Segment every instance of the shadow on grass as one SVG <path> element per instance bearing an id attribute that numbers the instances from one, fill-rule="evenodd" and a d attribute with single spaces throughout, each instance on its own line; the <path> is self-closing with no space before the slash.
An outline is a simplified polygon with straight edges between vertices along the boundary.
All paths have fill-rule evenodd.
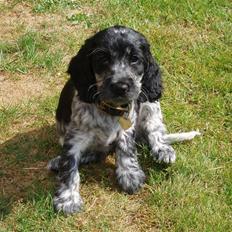
<path id="1" fill-rule="evenodd" d="M 47 126 L 21 134 L 17 135 L 0 145 L 0 187 L 0 220 L 3 220 L 12 210 L 13 205 L 19 202 L 25 203 L 30 202 L 34 204 L 37 202 L 48 201 L 44 207 L 50 207 L 49 215 L 55 215 L 52 206 L 52 196 L 54 192 L 56 180 L 54 174 L 50 172 L 46 168 L 48 161 L 60 153 L 61 149 L 57 142 L 55 127 L 54 125 L 52 126 Z M 114 160 L 111 156 L 104 162 L 82 166 L 80 167 L 81 181 L 81 185 L 90 185 L 94 183 L 105 189 L 106 188 L 110 191 L 120 191 L 117 185 L 114 174 L 115 170 Z M 149 175 L 151 168 L 156 172 L 160 172 L 161 170 L 165 170 L 166 166 L 160 166 L 155 164 L 150 157 L 147 156 L 148 150 L 144 149 L 139 149 L 142 154 L 140 157 L 140 162 L 147 176 Z"/>
<path id="2" fill-rule="evenodd" d="M 55 125 L 51 126 L 46 126 L 39 129 L 30 131 L 26 133 L 18 134 L 0 145 L 0 220 L 2 220 L 11 212 L 13 205 L 19 202 L 34 202 L 47 197 L 48 196 L 52 196 L 54 192 L 56 180 L 54 173 L 49 172 L 46 168 L 48 161 L 60 153 L 61 149 L 57 142 L 58 140 L 56 134 Z M 81 182 L 91 184 L 91 181 L 102 186 L 102 188 L 115 189 L 116 185 L 115 181 L 113 177 L 114 172 L 113 167 L 115 165 L 108 161 L 108 162 L 83 166 L 81 166 Z"/>
<path id="3" fill-rule="evenodd" d="M 50 192 L 53 187 L 52 180 L 49 176 L 46 167 L 47 161 L 55 155 L 60 148 L 56 145 L 55 126 L 47 126 L 36 130 L 30 131 L 26 133 L 18 134 L 0 145 L 0 186 L 1 184 L 0 193 L 0 220 L 3 220 L 5 216 L 11 212 L 12 206 L 18 202 L 25 202 L 30 201 L 38 195 L 42 196 Z"/>

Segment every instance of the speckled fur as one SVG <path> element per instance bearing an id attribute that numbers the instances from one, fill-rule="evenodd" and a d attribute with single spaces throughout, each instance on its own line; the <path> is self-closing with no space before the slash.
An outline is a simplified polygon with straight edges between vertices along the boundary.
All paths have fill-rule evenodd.
<path id="1" fill-rule="evenodd" d="M 56 210 L 65 212 L 66 214 L 81 210 L 82 202 L 80 195 L 77 192 L 79 188 L 79 179 L 78 166 L 83 163 L 88 163 L 97 160 L 112 151 L 116 151 L 116 173 L 119 184 L 125 192 L 131 194 L 137 191 L 144 184 L 145 176 L 138 163 L 135 143 L 136 113 L 133 102 L 129 116 L 133 126 L 127 130 L 122 129 L 118 121 L 118 117 L 112 116 L 102 111 L 94 104 L 82 103 L 76 94 L 74 98 L 72 106 L 72 112 L 73 112 L 70 124 L 67 125 L 63 145 L 64 150 L 63 154 L 50 161 L 49 166 L 51 170 L 59 171 L 60 186 L 54 198 L 54 205 Z M 59 135 L 64 136 L 63 126 L 58 126 L 57 128 L 63 128 Z M 73 204 L 69 203 L 73 200 Z"/>
<path id="2" fill-rule="evenodd" d="M 123 130 L 118 122 L 118 117 L 112 116 L 100 110 L 93 104 L 84 103 L 80 101 L 76 95 L 72 105 L 73 112 L 71 122 L 66 128 L 63 147 L 65 151 L 63 154 L 50 161 L 49 168 L 59 172 L 60 186 L 54 198 L 54 203 L 56 210 L 68 213 L 76 212 L 81 210 L 83 202 L 78 191 L 80 179 L 78 169 L 79 165 L 95 161 L 104 157 L 110 152 L 115 151 L 116 157 L 116 176 L 119 184 L 123 191 L 132 194 L 136 192 L 143 186 L 145 179 L 145 175 L 140 166 L 137 159 L 137 153 L 135 143 L 135 137 L 137 134 L 137 142 L 147 142 L 151 149 L 151 153 L 155 160 L 159 162 L 169 163 L 173 163 L 176 158 L 174 149 L 164 140 L 168 136 L 165 125 L 163 124 L 161 111 L 159 102 L 150 103 L 148 102 L 140 105 L 139 113 L 135 112 L 134 103 L 129 115 L 132 122 L 132 127 L 127 130 Z M 63 130 L 62 130 L 59 135 L 63 136 Z M 178 138 L 178 133 L 174 135 Z"/>
<path id="3" fill-rule="evenodd" d="M 145 175 L 138 162 L 137 156 L 136 143 L 145 143 L 150 147 L 153 158 L 158 162 L 173 163 L 176 158 L 175 152 L 170 143 L 191 139 L 200 133 L 194 131 L 186 133 L 174 134 L 167 134 L 162 117 L 159 100 L 162 90 L 162 85 L 160 69 L 151 54 L 148 43 L 143 35 L 131 29 L 120 26 L 115 26 L 101 31 L 86 41 L 76 56 L 72 58 L 68 70 L 71 78 L 67 82 L 62 90 L 56 114 L 57 128 L 60 138 L 60 143 L 63 149 L 62 154 L 49 162 L 48 169 L 58 172 L 59 185 L 53 200 L 55 209 L 69 214 L 81 211 L 83 204 L 79 191 L 80 179 L 78 166 L 103 159 L 111 152 L 115 152 L 116 160 L 116 178 L 121 189 L 129 194 L 135 193 L 144 185 Z M 129 115 L 132 125 L 129 129 L 125 130 L 119 125 L 119 116 L 114 116 L 99 109 L 97 104 L 102 101 L 121 106 L 126 103 L 131 105 Z M 117 90 L 123 85 L 127 87 L 126 92 L 122 89 Z"/>

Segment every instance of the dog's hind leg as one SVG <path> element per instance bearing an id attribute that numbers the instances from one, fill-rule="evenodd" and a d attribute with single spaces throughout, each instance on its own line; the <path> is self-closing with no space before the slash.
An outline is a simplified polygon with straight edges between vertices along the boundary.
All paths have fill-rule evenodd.
<path id="1" fill-rule="evenodd" d="M 103 153 L 97 152 L 85 152 L 81 157 L 79 163 L 81 165 L 85 165 L 93 163 L 97 163 L 103 161 L 106 157 L 107 155 Z M 59 165 L 61 158 L 60 154 L 59 156 L 56 157 L 52 159 L 48 162 L 47 169 L 54 172 L 58 172 L 59 170 Z"/>
<path id="2" fill-rule="evenodd" d="M 93 163 L 97 163 L 103 161 L 106 157 L 107 155 L 102 152 L 94 151 L 96 152 L 92 151 L 86 151 L 81 157 L 80 161 L 80 165 L 90 164 Z"/>
<path id="3" fill-rule="evenodd" d="M 140 132 L 140 137 L 145 137 L 141 140 L 147 141 L 151 149 L 151 154 L 152 152 L 153 157 L 157 162 L 172 163 L 175 161 L 176 157 L 174 149 L 170 145 L 172 143 L 191 139 L 200 134 L 199 132 L 194 131 L 185 133 L 167 134 L 166 126 L 163 122 L 163 119 L 159 101 L 153 103 L 149 102 L 141 103 L 140 108 L 138 122 L 138 129 L 136 130 Z"/>
<path id="4" fill-rule="evenodd" d="M 162 117 L 160 106 L 159 102 L 149 103 L 151 102 L 145 102 L 140 105 L 140 108 L 138 122 L 138 130 L 141 133 L 140 138 L 141 136 L 145 137 L 142 140 L 147 142 L 151 149 L 151 154 L 152 152 L 153 157 L 157 162 L 172 163 L 175 161 L 176 157 L 174 149 L 168 144 L 163 140 L 163 137 L 166 133 L 166 128 L 163 122 Z"/>

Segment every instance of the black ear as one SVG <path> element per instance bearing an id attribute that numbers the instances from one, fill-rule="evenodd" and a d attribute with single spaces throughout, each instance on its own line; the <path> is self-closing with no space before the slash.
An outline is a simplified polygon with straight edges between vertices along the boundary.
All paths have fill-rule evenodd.
<path id="1" fill-rule="evenodd" d="M 90 55 L 93 49 L 92 43 L 91 39 L 87 39 L 89 40 L 86 40 L 85 45 L 82 46 L 77 55 L 72 58 L 69 65 L 67 73 L 68 72 L 69 73 L 72 81 L 74 85 L 78 92 L 78 95 L 80 99 L 81 100 L 88 103 L 92 103 L 93 101 L 93 97 L 96 92 L 97 91 L 95 86 L 94 85 L 96 82 L 95 76 L 92 70 L 91 63 L 91 57 Z"/>
<path id="2" fill-rule="evenodd" d="M 144 75 L 142 81 L 142 89 L 143 93 L 140 93 L 140 95 L 138 101 L 141 102 L 147 102 L 145 101 L 153 102 L 161 98 L 162 92 L 162 85 L 161 72 L 159 66 L 154 59 L 150 51 L 150 47 L 148 43 L 143 49 L 145 58 L 145 70 Z"/>

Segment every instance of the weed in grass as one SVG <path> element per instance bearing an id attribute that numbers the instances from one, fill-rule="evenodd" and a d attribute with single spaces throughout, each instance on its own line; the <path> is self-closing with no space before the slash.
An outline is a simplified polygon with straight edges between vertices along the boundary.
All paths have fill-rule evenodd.
<path id="1" fill-rule="evenodd" d="M 34 32 L 29 32 L 25 34 L 18 39 L 17 44 L 18 50 L 21 51 L 23 58 L 26 61 L 35 59 L 37 55 L 38 50 L 40 49 L 44 49 L 44 44 L 43 46 L 42 40 L 39 34 Z"/>
<path id="2" fill-rule="evenodd" d="M 67 20 L 73 24 L 79 24 L 83 22 L 84 22 L 87 28 L 91 27 L 91 22 L 89 18 L 86 14 L 82 13 L 77 13 L 79 14 L 74 14 L 70 16 L 67 16 Z"/>

